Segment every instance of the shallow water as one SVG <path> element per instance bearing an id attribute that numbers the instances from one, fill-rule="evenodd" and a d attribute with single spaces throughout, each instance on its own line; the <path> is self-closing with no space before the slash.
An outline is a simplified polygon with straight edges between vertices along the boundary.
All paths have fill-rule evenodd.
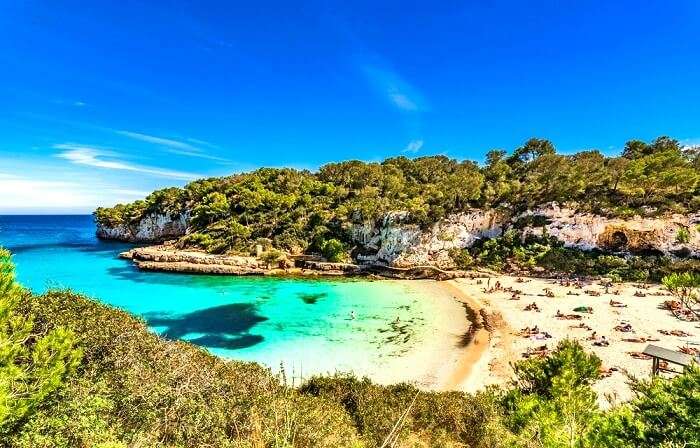
<path id="1" fill-rule="evenodd" d="M 13 251 L 20 282 L 39 294 L 49 288 L 70 288 L 143 317 L 153 329 L 168 338 L 188 340 L 224 357 L 261 362 L 277 370 L 282 363 L 289 376 L 352 370 L 363 374 L 363 367 L 410 352 L 436 331 L 439 324 L 434 299 L 402 282 L 380 281 L 317 280 L 247 277 L 196 276 L 138 271 L 129 261 L 118 259 L 117 254 L 129 248 L 128 244 L 100 241 L 94 235 L 94 225 L 90 216 L 0 216 L 0 244 Z"/>

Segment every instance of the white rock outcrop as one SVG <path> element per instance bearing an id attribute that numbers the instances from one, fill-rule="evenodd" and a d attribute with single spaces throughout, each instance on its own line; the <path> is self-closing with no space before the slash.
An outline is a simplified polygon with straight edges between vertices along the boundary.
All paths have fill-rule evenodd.
<path id="1" fill-rule="evenodd" d="M 544 225 L 528 225 L 522 229 L 522 234 L 547 235 L 552 236 L 563 242 L 565 246 L 585 250 L 599 249 L 605 251 L 621 253 L 659 253 L 670 255 L 700 257 L 700 214 L 686 215 L 677 214 L 663 217 L 651 218 L 638 217 L 623 219 L 578 212 L 573 209 L 552 204 L 514 217 L 491 210 L 476 210 L 464 213 L 452 214 L 426 231 L 414 224 L 406 224 L 407 212 L 390 213 L 379 226 L 369 223 L 353 226 L 352 231 L 353 240 L 362 251 L 357 260 L 364 263 L 381 263 L 396 267 L 407 267 L 429 265 L 445 268 L 454 267 L 448 252 L 454 248 L 469 248 L 477 239 L 497 237 L 524 217 L 537 217 Z"/>
<path id="2" fill-rule="evenodd" d="M 356 226 L 352 230 L 353 240 L 363 248 L 364 255 L 358 255 L 358 261 L 368 263 L 384 263 L 397 267 L 407 267 L 429 265 L 445 268 L 453 268 L 453 263 L 448 253 L 452 248 L 465 248 L 471 246 L 476 239 L 496 237 L 502 233 L 502 216 L 494 211 L 475 210 L 470 212 L 454 214 L 435 224 L 428 230 L 423 230 L 417 225 L 404 223 L 407 216 L 405 212 L 390 213 L 378 227 L 368 223 Z"/>
<path id="3" fill-rule="evenodd" d="M 565 246 L 586 250 L 599 249 L 607 251 L 628 253 L 643 252 L 658 252 L 667 255 L 700 256 L 700 233 L 698 229 L 700 214 L 685 215 L 675 214 L 663 217 L 651 218 L 635 217 L 627 219 L 613 218 L 578 212 L 572 209 L 552 204 L 546 207 L 535 210 L 519 217 L 530 215 L 543 217 L 546 223 L 543 227 L 526 227 L 523 232 L 540 235 L 544 232 L 562 241 Z"/>
<path id="4" fill-rule="evenodd" d="M 138 223 L 131 225 L 121 225 L 110 227 L 97 223 L 97 237 L 105 239 L 110 239 L 129 242 L 137 242 L 141 243 L 158 242 L 181 237 L 187 233 L 189 218 L 188 214 L 173 215 L 165 214 L 152 214 L 145 215 Z"/>

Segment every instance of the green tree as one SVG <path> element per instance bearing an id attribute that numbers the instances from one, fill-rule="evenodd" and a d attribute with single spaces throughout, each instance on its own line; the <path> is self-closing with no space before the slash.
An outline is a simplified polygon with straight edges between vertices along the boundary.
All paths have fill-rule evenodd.
<path id="1" fill-rule="evenodd" d="M 695 315 L 700 320 L 700 296 L 698 296 L 697 290 L 700 286 L 700 274 L 689 272 L 683 272 L 681 273 L 673 273 L 664 277 L 662 280 L 663 285 L 681 302 L 684 307 Z"/>
<path id="2" fill-rule="evenodd" d="M 540 359 L 530 359 L 518 362 L 514 366 L 516 377 L 515 388 L 508 392 L 504 399 L 504 405 L 507 411 L 506 424 L 518 436 L 517 446 L 574 447 L 583 447 L 588 437 L 592 422 L 601 414 L 596 404 L 596 395 L 590 385 L 599 377 L 600 359 L 594 355 L 586 353 L 579 343 L 564 339 L 550 356 Z"/>
<path id="3" fill-rule="evenodd" d="M 647 448 L 669 446 L 692 448 L 700 448 L 700 400 L 698 396 L 700 389 L 700 367 L 693 365 L 688 368 L 686 372 L 671 379 L 657 377 L 647 381 L 636 381 L 632 385 L 635 398 L 630 402 L 610 411 L 596 421 L 590 435 L 591 445 L 596 447 L 625 448 Z"/>
<path id="4" fill-rule="evenodd" d="M 284 254 L 282 251 L 275 249 L 269 249 L 261 254 L 260 258 L 263 263 L 269 268 L 277 265 L 284 259 Z"/>
<path id="5" fill-rule="evenodd" d="M 217 220 L 227 217 L 231 211 L 227 197 L 223 193 L 217 192 L 213 192 L 208 194 L 202 199 L 201 203 L 194 207 L 192 215 L 192 223 L 199 226 L 205 226 L 210 224 Z"/>
<path id="6" fill-rule="evenodd" d="M 336 239 L 331 239 L 324 242 L 322 249 L 322 254 L 328 261 L 333 262 L 340 262 L 346 260 L 346 251 L 345 247 L 342 242 Z"/>
<path id="7" fill-rule="evenodd" d="M 549 140 L 536 138 L 531 138 L 522 146 L 515 150 L 509 160 L 510 163 L 516 166 L 521 166 L 529 163 L 544 155 L 552 155 L 556 153 L 556 151 L 553 145 Z"/>
<path id="8" fill-rule="evenodd" d="M 74 348 L 74 337 L 72 333 L 59 328 L 49 332 L 42 336 L 33 333 L 33 322 L 15 312 L 16 306 L 25 293 L 15 281 L 14 268 L 8 251 L 0 248 L 0 439 L 12 433 L 44 403 L 52 393 L 62 386 L 66 377 L 74 371 L 81 357 L 80 351 Z"/>

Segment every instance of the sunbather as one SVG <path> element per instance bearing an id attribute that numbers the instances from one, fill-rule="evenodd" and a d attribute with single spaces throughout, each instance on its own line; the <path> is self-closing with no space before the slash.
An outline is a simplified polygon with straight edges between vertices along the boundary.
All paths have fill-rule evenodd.
<path id="1" fill-rule="evenodd" d="M 624 308 L 628 306 L 624 304 L 623 303 L 618 301 L 610 300 L 609 305 L 610 303 L 610 306 L 618 308 Z"/>

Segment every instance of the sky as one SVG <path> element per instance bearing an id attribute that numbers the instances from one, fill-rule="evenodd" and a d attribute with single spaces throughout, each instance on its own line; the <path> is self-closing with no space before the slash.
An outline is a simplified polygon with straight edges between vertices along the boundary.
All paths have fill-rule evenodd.
<path id="1" fill-rule="evenodd" d="M 89 213 L 96 207 L 139 199 L 158 187 L 181 185 L 199 177 L 227 175 L 264 166 L 316 169 L 327 162 L 354 159 L 378 161 L 388 157 L 443 154 L 453 158 L 482 161 L 488 149 L 512 150 L 533 136 L 551 139 L 562 154 L 591 148 L 615 155 L 628 139 L 669 135 L 689 144 L 700 143 L 700 1 L 424 1 L 281 2 L 197 1 L 57 1 L 0 0 L 0 213 Z"/>

